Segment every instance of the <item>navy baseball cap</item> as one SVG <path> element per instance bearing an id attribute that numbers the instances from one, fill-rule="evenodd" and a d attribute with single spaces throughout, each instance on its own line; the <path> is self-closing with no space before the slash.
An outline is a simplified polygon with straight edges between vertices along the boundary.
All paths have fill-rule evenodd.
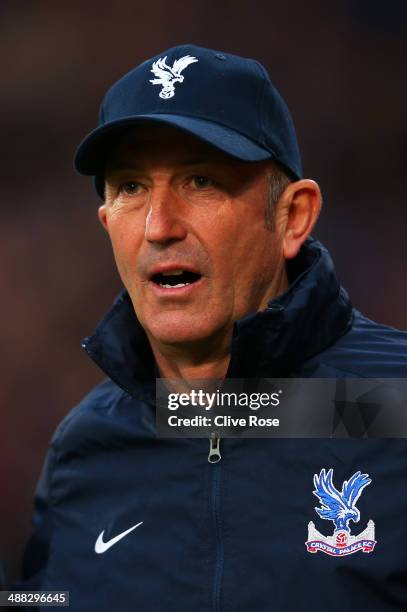
<path id="1" fill-rule="evenodd" d="M 74 162 L 78 173 L 95 176 L 97 192 L 103 197 L 102 180 L 106 161 L 117 138 L 128 128 L 147 121 L 172 125 L 193 135 L 236 158 L 249 162 L 273 159 L 279 162 L 296 178 L 302 178 L 301 161 L 293 122 L 286 104 L 272 83 L 266 70 L 258 61 L 192 45 L 180 45 L 163 52 L 134 68 L 111 87 L 101 105 L 98 127 L 87 135 L 77 149 Z"/>

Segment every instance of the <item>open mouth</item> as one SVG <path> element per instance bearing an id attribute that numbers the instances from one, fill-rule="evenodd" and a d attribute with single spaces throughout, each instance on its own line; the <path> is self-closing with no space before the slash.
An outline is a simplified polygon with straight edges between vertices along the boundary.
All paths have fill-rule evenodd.
<path id="1" fill-rule="evenodd" d="M 187 286 L 197 282 L 202 276 L 201 274 L 180 269 L 172 270 L 168 272 L 159 273 L 152 276 L 151 281 L 157 285 L 162 288 L 168 289 L 179 288 Z"/>

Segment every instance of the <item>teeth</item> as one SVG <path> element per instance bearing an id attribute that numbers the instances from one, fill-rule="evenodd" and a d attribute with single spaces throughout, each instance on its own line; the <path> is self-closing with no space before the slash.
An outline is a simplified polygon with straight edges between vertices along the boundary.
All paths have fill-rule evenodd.
<path id="1" fill-rule="evenodd" d="M 175 276 L 184 274 L 182 269 L 177 269 L 172 271 L 166 272 L 161 272 L 162 276 Z"/>
<path id="2" fill-rule="evenodd" d="M 174 285 L 166 284 L 164 284 L 160 283 L 160 286 L 164 288 L 168 288 L 170 289 L 174 288 L 183 287 L 190 284 L 191 283 L 182 283 Z"/>

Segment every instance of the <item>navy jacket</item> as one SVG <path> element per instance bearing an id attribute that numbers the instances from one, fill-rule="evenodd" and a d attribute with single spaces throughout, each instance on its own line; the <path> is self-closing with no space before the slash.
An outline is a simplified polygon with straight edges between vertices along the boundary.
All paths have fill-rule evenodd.
<path id="1" fill-rule="evenodd" d="M 54 435 L 36 494 L 33 535 L 26 549 L 22 589 L 70 590 L 71 611 L 79 612 L 100 611 L 215 612 L 313 612 L 366 610 L 370 612 L 407 610 L 407 442 L 403 439 L 222 439 L 220 462 L 208 463 L 208 439 L 159 439 L 155 432 L 154 397 L 155 364 L 144 332 L 136 319 L 128 294 L 124 291 L 93 335 L 83 342 L 87 352 L 108 376 L 65 418 Z M 290 289 L 262 312 L 250 315 L 235 324 L 228 376 L 309 377 L 407 377 L 407 334 L 371 321 L 353 309 L 346 292 L 339 286 L 329 254 L 319 243 L 310 238 L 289 266 Z M 357 501 L 361 521 L 349 524 L 356 535 L 374 520 L 376 544 L 372 552 L 360 550 L 343 556 L 307 551 L 308 524 L 312 520 L 320 534 L 332 535 L 335 524 L 320 517 L 314 508 L 322 506 L 314 494 L 313 476 L 332 468 L 335 488 L 359 471 L 372 479 Z M 94 550 L 99 538 L 99 553 Z"/>

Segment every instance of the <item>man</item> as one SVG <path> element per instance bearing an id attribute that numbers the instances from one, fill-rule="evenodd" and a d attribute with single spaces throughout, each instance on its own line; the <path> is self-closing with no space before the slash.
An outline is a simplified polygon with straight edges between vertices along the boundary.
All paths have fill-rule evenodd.
<path id="1" fill-rule="evenodd" d="M 75 611 L 103 610 L 206 611 L 248 611 L 405 610 L 407 605 L 407 549 L 399 543 L 405 537 L 406 492 L 407 444 L 402 440 L 224 439 L 220 449 L 219 440 L 157 437 L 155 422 L 155 378 L 210 379 L 265 377 L 331 378 L 404 378 L 407 365 L 407 337 L 402 332 L 371 322 L 353 308 L 345 291 L 339 285 L 327 250 L 310 236 L 321 207 L 320 187 L 313 181 L 304 179 L 293 124 L 285 104 L 259 62 L 185 44 L 166 51 L 136 67 L 109 90 L 102 105 L 99 126 L 80 143 L 75 162 L 79 172 L 95 177 L 96 190 L 103 201 L 98 215 L 111 240 L 117 266 L 126 289 L 92 336 L 86 339 L 83 346 L 108 377 L 69 414 L 55 433 L 37 492 L 33 535 L 24 558 L 24 589 L 69 590 L 71 606 Z M 362 517 L 359 537 L 350 534 L 349 523 Z M 326 520 L 335 522 L 333 536 L 326 536 Z"/>

